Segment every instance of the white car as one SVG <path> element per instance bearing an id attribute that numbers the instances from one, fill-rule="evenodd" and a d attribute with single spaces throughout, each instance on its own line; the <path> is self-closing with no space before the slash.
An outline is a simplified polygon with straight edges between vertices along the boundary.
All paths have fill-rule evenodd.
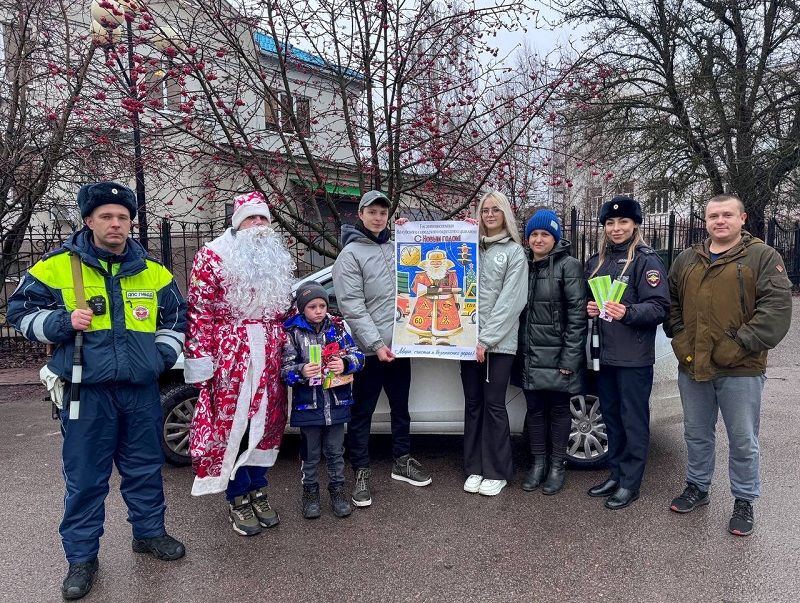
<path id="1" fill-rule="evenodd" d="M 455 361 L 428 359 L 411 359 L 412 375 L 409 405 L 412 434 L 463 434 L 464 397 L 459 372 L 459 363 Z M 168 462 L 179 465 L 189 464 L 189 427 L 197 397 L 197 389 L 183 382 L 183 355 L 172 369 L 162 376 L 162 406 L 164 413 L 164 421 L 162 445 Z M 594 465 L 602 462 L 607 452 L 607 437 L 597 397 L 589 393 L 572 397 L 572 425 L 568 449 L 568 459 L 574 465 Z M 677 394 L 677 363 L 663 330 L 659 327 L 656 343 L 656 359 L 654 385 L 651 404 L 666 398 L 674 398 Z M 512 432 L 518 434 L 524 431 L 526 404 L 522 390 L 510 384 L 505 398 Z M 298 281 L 295 290 L 303 282 L 313 280 L 319 282 L 328 291 L 330 298 L 329 311 L 339 314 L 330 266 Z M 389 401 L 382 394 L 373 417 L 372 433 L 391 433 Z M 593 373 L 589 370 L 590 383 Z"/>

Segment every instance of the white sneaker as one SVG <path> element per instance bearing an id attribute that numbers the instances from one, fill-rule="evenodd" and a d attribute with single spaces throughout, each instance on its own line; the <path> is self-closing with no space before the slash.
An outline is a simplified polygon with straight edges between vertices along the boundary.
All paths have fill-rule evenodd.
<path id="1" fill-rule="evenodd" d="M 480 484 L 478 491 L 479 494 L 487 496 L 494 496 L 500 493 L 500 492 L 507 484 L 506 480 L 484 479 Z"/>
<path id="2" fill-rule="evenodd" d="M 483 478 L 482 476 L 473 474 L 468 477 L 464 484 L 463 490 L 470 493 L 477 493 L 481 485 Z"/>

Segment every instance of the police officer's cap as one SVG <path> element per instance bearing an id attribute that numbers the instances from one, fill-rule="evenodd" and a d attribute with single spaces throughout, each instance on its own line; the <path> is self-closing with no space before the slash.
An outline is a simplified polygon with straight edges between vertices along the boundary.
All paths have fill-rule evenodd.
<path id="1" fill-rule="evenodd" d="M 643 219 L 641 206 L 639 202 L 628 196 L 614 196 L 611 200 L 604 203 L 601 208 L 598 218 L 599 224 L 604 225 L 606 221 L 612 218 L 628 218 L 632 220 L 637 224 L 641 224 Z"/>
<path id="2" fill-rule="evenodd" d="M 129 210 L 131 219 L 135 217 L 137 209 L 137 201 L 134 192 L 129 188 L 123 185 L 113 182 L 97 182 L 83 185 L 79 190 L 77 197 L 77 201 L 80 211 L 81 217 L 85 218 L 91 214 L 95 208 L 107 204 L 117 204 L 123 206 Z"/>

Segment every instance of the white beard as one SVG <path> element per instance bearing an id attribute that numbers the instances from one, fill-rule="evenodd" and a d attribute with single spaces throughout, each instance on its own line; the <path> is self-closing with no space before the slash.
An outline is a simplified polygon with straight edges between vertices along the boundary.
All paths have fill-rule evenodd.
<path id="1" fill-rule="evenodd" d="M 276 314 L 285 312 L 291 304 L 291 288 L 294 281 L 295 262 L 279 237 L 270 226 L 257 226 L 235 232 L 229 252 L 221 264 L 221 275 L 225 284 L 225 298 L 233 313 L 241 318 L 271 318 Z"/>
<path id="2" fill-rule="evenodd" d="M 425 271 L 430 278 L 435 281 L 440 281 L 445 279 L 447 275 L 448 269 L 446 265 L 436 268 L 429 266 L 426 271 Z"/>

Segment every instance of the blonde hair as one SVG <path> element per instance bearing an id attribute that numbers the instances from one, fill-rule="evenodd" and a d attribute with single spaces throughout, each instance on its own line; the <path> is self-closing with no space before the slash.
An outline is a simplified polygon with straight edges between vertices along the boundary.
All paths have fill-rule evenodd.
<path id="1" fill-rule="evenodd" d="M 513 240 L 522 246 L 521 238 L 518 231 L 516 219 L 513 213 L 510 202 L 504 194 L 495 190 L 491 190 L 483 195 L 478 204 L 476 210 L 476 219 L 479 225 L 479 235 L 482 237 L 487 235 L 485 227 L 481 218 L 481 211 L 486 200 L 491 197 L 495 200 L 498 208 L 502 211 L 504 218 L 504 227 Z"/>
<path id="2" fill-rule="evenodd" d="M 639 225 L 636 225 L 627 250 L 627 256 L 625 265 L 622 271 L 617 278 L 620 279 L 625 273 L 634 257 L 636 247 L 640 244 L 645 244 Z M 603 265 L 605 258 L 607 243 L 604 226 L 600 241 L 598 260 L 597 264 L 589 278 L 594 277 Z"/>

